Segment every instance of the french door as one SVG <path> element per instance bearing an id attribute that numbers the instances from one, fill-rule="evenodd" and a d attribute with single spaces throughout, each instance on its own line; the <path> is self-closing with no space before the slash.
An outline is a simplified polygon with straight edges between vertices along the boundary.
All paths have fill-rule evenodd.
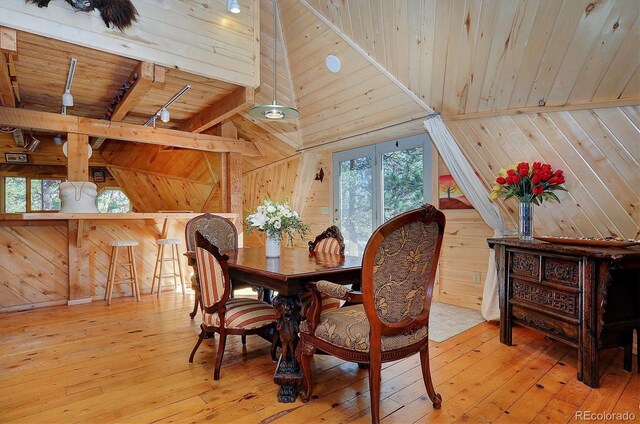
<path id="1" fill-rule="evenodd" d="M 427 134 L 415 136 L 333 154 L 333 164 L 334 222 L 341 228 L 345 241 L 346 253 L 358 255 L 362 253 L 367 242 L 374 229 L 394 216 L 419 206 L 431 199 L 431 184 L 429 171 L 431 158 L 431 144 Z"/>

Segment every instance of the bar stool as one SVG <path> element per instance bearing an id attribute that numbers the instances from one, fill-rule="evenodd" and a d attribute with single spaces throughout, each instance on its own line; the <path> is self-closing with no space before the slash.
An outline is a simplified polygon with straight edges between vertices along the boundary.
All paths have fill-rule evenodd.
<path id="1" fill-rule="evenodd" d="M 137 241 L 129 240 L 115 240 L 110 242 L 110 246 L 112 247 L 111 258 L 109 267 L 107 284 L 104 298 L 107 302 L 107 305 L 110 305 L 111 301 L 113 286 L 115 284 L 121 284 L 125 282 L 130 282 L 133 296 L 135 297 L 137 301 L 140 301 L 140 296 L 135 259 L 133 248 L 139 244 Z M 115 280 L 117 266 L 128 268 L 129 276 L 118 281 Z M 128 262 L 118 264 L 118 255 L 120 247 L 126 247 L 127 252 Z"/>
<path id="2" fill-rule="evenodd" d="M 178 239 L 157 239 L 158 249 L 151 290 L 151 294 L 153 294 L 156 280 L 158 281 L 158 286 L 157 297 L 160 297 L 162 281 L 163 278 L 169 278 L 173 277 L 174 281 L 174 290 L 177 286 L 176 276 L 178 278 L 179 276 L 183 295 L 185 295 L 185 286 L 178 249 L 178 245 L 182 243 L 182 240 Z M 167 274 L 163 271 L 165 262 L 171 262 L 173 267 L 173 273 Z M 165 246 L 170 245 L 171 256 L 165 258 Z M 176 263 L 178 268 L 176 273 Z"/>

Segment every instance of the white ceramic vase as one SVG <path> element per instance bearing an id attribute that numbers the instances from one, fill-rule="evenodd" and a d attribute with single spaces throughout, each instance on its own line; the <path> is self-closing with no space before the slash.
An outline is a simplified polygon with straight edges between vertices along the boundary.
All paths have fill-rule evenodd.
<path id="1" fill-rule="evenodd" d="M 272 238 L 267 235 L 266 238 L 265 246 L 266 258 L 273 258 L 280 257 L 281 242 L 279 238 Z"/>

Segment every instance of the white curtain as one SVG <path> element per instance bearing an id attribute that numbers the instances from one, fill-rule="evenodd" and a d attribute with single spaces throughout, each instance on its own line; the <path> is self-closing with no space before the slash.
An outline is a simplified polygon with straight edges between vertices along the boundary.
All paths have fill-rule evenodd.
<path id="1" fill-rule="evenodd" d="M 427 118 L 424 124 L 445 164 L 471 204 L 480 214 L 486 224 L 494 230 L 494 236 L 498 237 L 503 235 L 505 228 L 505 224 L 497 207 L 488 198 L 488 192 L 479 179 L 439 115 L 434 115 Z M 499 320 L 498 282 L 494 251 L 490 248 L 490 253 L 481 309 L 481 313 L 486 320 Z"/>

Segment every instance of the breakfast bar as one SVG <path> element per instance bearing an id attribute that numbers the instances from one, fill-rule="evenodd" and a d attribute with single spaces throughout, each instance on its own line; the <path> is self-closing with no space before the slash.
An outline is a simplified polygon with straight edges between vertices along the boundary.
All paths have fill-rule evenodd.
<path id="1" fill-rule="evenodd" d="M 135 251 L 141 294 L 150 293 L 157 249 L 156 240 L 162 238 L 184 239 L 184 229 L 187 222 L 201 213 L 164 212 L 160 213 L 33 213 L 0 215 L 0 232 L 3 240 L 0 252 L 0 271 L 3 275 L 3 283 L 0 287 L 0 311 L 13 311 L 53 305 L 86 303 L 104 298 L 110 259 L 110 241 L 115 240 L 134 240 L 139 243 Z M 127 286 L 123 285 L 115 288 L 113 298 L 131 295 Z M 215 213 L 229 219 L 238 227 L 240 223 L 238 213 Z M 186 259 L 181 255 L 183 269 L 187 269 Z M 186 246 L 179 247 L 182 252 L 186 251 Z"/>

